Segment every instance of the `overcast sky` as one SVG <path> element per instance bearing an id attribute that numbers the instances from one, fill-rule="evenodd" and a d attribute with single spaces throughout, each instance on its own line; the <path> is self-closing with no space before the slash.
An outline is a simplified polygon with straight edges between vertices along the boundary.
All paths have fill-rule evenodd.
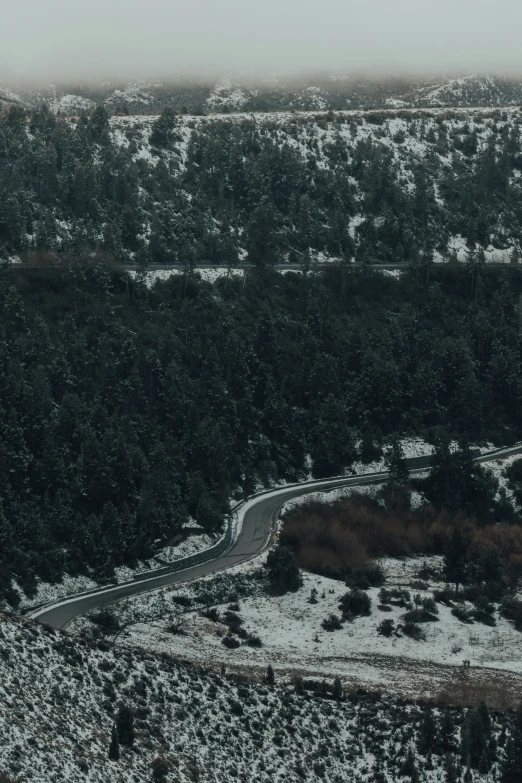
<path id="1" fill-rule="evenodd" d="M 384 69 L 392 72 L 469 70 L 522 71 L 522 0 L 313 0 L 151 0 L 4 0 L 1 15 L 0 73 L 4 76 L 62 80 L 93 77 L 122 78 L 175 76 L 184 73 L 210 72 L 218 74 L 239 70 L 254 71 L 336 69 L 365 71 Z"/>

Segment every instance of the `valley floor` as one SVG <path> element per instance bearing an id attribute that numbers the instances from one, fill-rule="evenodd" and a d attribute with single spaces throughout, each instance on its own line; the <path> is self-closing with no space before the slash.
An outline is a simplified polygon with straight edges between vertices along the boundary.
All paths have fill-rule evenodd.
<path id="1" fill-rule="evenodd" d="M 377 627 L 382 620 L 390 618 L 398 625 L 405 610 L 395 606 L 386 612 L 379 609 L 378 588 L 367 590 L 373 602 L 371 615 L 346 622 L 340 630 L 329 632 L 322 628 L 322 622 L 331 613 L 339 615 L 339 599 L 348 589 L 341 582 L 305 573 L 303 587 L 297 592 L 277 598 L 265 595 L 253 581 L 250 595 L 239 600 L 239 614 L 248 633 L 259 636 L 263 646 L 256 649 L 245 644 L 236 649 L 227 649 L 221 642 L 228 628 L 219 619 L 215 622 L 201 615 L 200 587 L 189 585 L 182 589 L 161 591 L 132 600 L 135 622 L 128 630 L 124 643 L 165 653 L 218 670 L 222 665 L 258 680 L 270 664 L 281 678 L 289 682 L 296 673 L 306 676 L 332 678 L 338 675 L 347 687 L 363 687 L 413 698 L 433 698 L 456 703 L 469 692 L 471 701 L 480 690 L 490 703 L 500 707 L 515 705 L 522 697 L 522 662 L 520 658 L 521 634 L 496 613 L 496 627 L 463 623 L 453 616 L 449 607 L 439 604 L 439 621 L 423 623 L 426 641 L 416 641 L 403 635 L 386 638 L 378 633 Z M 386 587 L 400 586 L 424 597 L 442 584 L 422 582 L 415 574 L 427 560 L 413 558 L 405 561 L 390 560 L 382 561 L 388 576 Z M 229 599 L 235 599 L 234 572 L 255 575 L 259 565 L 259 561 L 228 572 Z M 176 601 L 180 596 L 196 607 L 180 609 Z M 317 591 L 317 603 L 310 603 L 311 590 Z M 217 607 L 222 617 L 227 608 L 224 602 Z M 427 562 L 431 567 L 438 566 L 437 557 Z M 173 623 L 180 623 L 179 632 L 172 632 Z M 79 620 L 76 625 L 86 627 L 87 620 Z M 470 660 L 470 669 L 465 669 L 462 662 Z"/>

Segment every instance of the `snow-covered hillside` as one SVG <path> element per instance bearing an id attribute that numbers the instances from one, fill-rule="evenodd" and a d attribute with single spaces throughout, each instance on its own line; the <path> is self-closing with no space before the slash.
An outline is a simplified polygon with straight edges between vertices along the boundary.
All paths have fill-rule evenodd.
<path id="1" fill-rule="evenodd" d="M 405 608 L 391 604 L 382 608 L 378 588 L 370 588 L 367 592 L 372 602 L 371 613 L 366 617 L 359 617 L 335 631 L 324 630 L 322 623 L 331 615 L 339 616 L 339 601 L 347 589 L 343 582 L 304 572 L 304 585 L 299 591 L 275 598 L 267 595 L 263 588 L 261 565 L 266 556 L 236 567 L 222 575 L 136 597 L 115 606 L 114 610 L 123 627 L 131 621 L 125 637 L 127 643 L 152 651 L 167 653 L 177 658 L 215 669 L 223 665 L 259 680 L 269 663 L 284 680 L 298 673 L 306 677 L 340 678 L 351 687 L 363 687 L 418 699 L 463 698 L 467 690 L 480 693 L 504 706 L 522 697 L 522 667 L 519 654 L 521 634 L 496 612 L 494 626 L 462 622 L 451 611 L 451 607 L 439 603 L 437 619 L 423 624 L 424 640 L 415 640 L 401 633 L 387 637 L 379 633 L 378 627 L 383 620 L 391 620 L 395 628 L 400 627 Z M 381 561 L 388 589 L 399 588 L 408 591 L 411 601 L 416 594 L 422 599 L 431 597 L 434 590 L 445 587 L 440 576 L 426 577 L 425 572 L 440 573 L 440 558 L 385 559 Z M 236 649 L 229 649 L 222 643 L 227 631 L 226 612 L 229 601 L 237 602 L 235 612 L 240 616 L 246 639 L 254 636 L 260 639 L 259 647 L 245 641 Z M 79 618 L 72 627 L 77 632 L 92 628 L 88 618 Z M 210 605 L 217 607 L 217 616 L 212 617 L 201 610 Z M 472 663 L 469 671 L 462 669 L 466 659 Z"/>
<path id="2" fill-rule="evenodd" d="M 254 685 L 243 677 L 229 677 L 178 664 L 172 657 L 89 639 L 77 640 L 34 623 L 0 616 L 0 771 L 38 783 L 87 782 L 144 783 L 151 780 L 153 760 L 163 758 L 168 777 L 154 778 L 182 783 L 224 783 L 230 781 L 265 783 L 323 780 L 327 783 L 375 781 L 390 783 L 422 769 L 422 780 L 431 783 L 442 780 L 451 753 L 450 764 L 460 766 L 460 740 L 465 713 L 463 709 L 435 709 L 430 712 L 439 744 L 431 749 L 432 738 L 426 731 L 426 709 L 386 695 L 373 695 L 364 691 L 343 693 L 342 684 L 316 680 L 294 685 L 276 675 L 275 684 Z M 126 704 L 134 714 L 134 747 L 120 746 L 120 760 L 108 760 L 112 724 L 120 704 Z M 495 739 L 494 763 L 490 774 L 474 773 L 474 781 L 499 781 L 498 761 L 503 758 L 509 715 L 495 711 L 491 716 L 490 736 Z"/>
<path id="3" fill-rule="evenodd" d="M 404 102 L 409 105 L 434 106 L 485 106 L 506 105 L 519 103 L 521 99 L 521 92 L 519 80 L 491 75 L 482 75 L 471 73 L 453 78 L 449 77 L 440 79 L 437 83 L 415 89 L 403 96 Z"/>
<path id="4" fill-rule="evenodd" d="M 373 78 L 338 71 L 319 75 L 297 72 L 271 74 L 264 78 L 255 78 L 246 74 L 224 74 L 214 78 L 188 78 L 182 81 L 134 81 L 115 84 L 108 81 L 87 85 L 76 84 L 60 85 L 41 84 L 31 87 L 20 85 L 6 85 L 0 94 L 34 108 L 44 102 L 52 104 L 71 94 L 77 96 L 73 110 L 79 112 L 87 107 L 81 100 L 105 105 L 115 113 L 126 107 L 132 112 L 146 114 L 157 112 L 169 105 L 179 111 L 183 107 L 194 110 L 238 112 L 246 107 L 250 110 L 288 110 L 364 108 L 370 106 L 376 107 L 463 106 L 495 106 L 516 105 L 522 103 L 522 80 L 518 77 L 475 73 L 402 78 Z"/>
<path id="5" fill-rule="evenodd" d="M 172 170 L 180 177 L 187 171 L 187 150 L 201 135 L 208 136 L 214 127 L 244 128 L 246 123 L 253 123 L 261 134 L 270 138 L 281 150 L 287 149 L 298 154 L 303 164 L 316 166 L 320 172 L 335 172 L 341 159 L 350 162 L 361 154 L 360 149 L 367 145 L 369 155 L 391 156 L 392 175 L 398 188 L 413 196 L 419 189 L 418 167 L 422 166 L 429 170 L 433 191 L 430 197 L 441 217 L 430 229 L 438 238 L 439 249 L 434 252 L 433 261 L 457 260 L 464 263 L 472 258 L 471 250 L 484 251 L 485 262 L 508 262 L 521 251 L 518 236 L 512 234 L 509 224 L 499 214 L 494 235 L 478 243 L 460 233 L 446 233 L 442 223 L 452 223 L 452 205 L 446 201 L 439 184 L 444 180 L 450 181 L 457 165 L 468 170 L 470 178 L 481 159 L 494 150 L 500 155 L 503 139 L 510 133 L 515 140 L 520 131 L 521 120 L 518 108 L 493 111 L 489 108 L 459 109 L 449 112 L 433 109 L 372 111 L 348 110 L 332 114 L 310 111 L 297 115 L 287 112 L 216 114 L 209 116 L 187 116 L 180 118 L 178 140 L 169 152 L 159 152 L 150 146 L 150 132 L 156 117 L 114 117 L 111 124 L 114 141 L 127 149 L 132 142 L 135 146 L 134 161 L 142 160 L 155 167 L 162 158 L 171 161 Z M 365 212 L 366 196 L 363 189 L 368 184 L 353 176 L 348 178 L 347 186 L 352 190 L 357 211 L 349 219 L 349 231 L 356 244 L 364 237 L 375 237 L 392 218 L 388 213 L 371 218 Z M 518 193 L 522 182 L 518 169 L 512 169 L 510 183 Z M 318 261 L 338 257 L 321 250 L 311 254 Z M 474 145 L 472 156 L 465 147 L 466 143 Z M 246 255 L 246 249 L 239 244 L 239 256 Z M 230 83 L 226 89 L 235 89 Z M 193 197 L 187 193 L 188 202 Z"/>
<path id="6" fill-rule="evenodd" d="M 217 82 L 206 101 L 206 105 L 210 111 L 241 111 L 248 101 L 248 97 L 241 88 L 238 83 L 229 78 L 224 78 Z"/>
<path id="7" fill-rule="evenodd" d="M 83 112 L 89 112 L 96 106 L 95 102 L 90 99 L 80 95 L 70 94 L 65 94 L 55 98 L 55 100 L 51 103 L 51 107 L 54 112 L 67 115 L 77 115 Z"/>

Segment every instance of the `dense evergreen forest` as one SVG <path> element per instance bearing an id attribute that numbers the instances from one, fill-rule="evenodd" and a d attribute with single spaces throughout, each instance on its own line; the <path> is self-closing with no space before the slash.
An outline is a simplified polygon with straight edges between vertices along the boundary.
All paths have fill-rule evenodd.
<path id="1" fill-rule="evenodd" d="M 426 267 L 433 261 L 458 257 L 473 268 L 495 258 L 519 260 L 522 225 L 522 159 L 520 139 L 521 118 L 518 109 L 453 113 L 341 114 L 236 116 L 229 119 L 179 116 L 167 108 L 159 118 L 112 117 L 99 105 L 90 116 L 58 120 L 46 106 L 30 114 L 16 106 L 0 118 L 0 256 L 102 252 L 122 261 L 194 263 L 203 259 L 234 264 L 243 258 L 260 265 L 287 260 L 307 265 L 315 259 L 333 258 L 364 263 L 408 261 Z"/>
<path id="2" fill-rule="evenodd" d="M 211 286 L 190 270 L 150 289 L 116 266 L 80 258 L 58 267 L 30 270 L 4 265 L 0 279 L 0 569 L 2 594 L 13 603 L 12 579 L 30 592 L 35 576 L 52 581 L 65 572 L 109 578 L 114 565 L 134 562 L 170 540 L 190 514 L 207 530 L 218 530 L 232 496 L 252 491 L 257 484 L 305 476 L 309 454 L 315 476 L 337 473 L 354 459 L 359 438 L 363 455 L 397 431 L 434 438 L 442 428 L 466 441 L 492 438 L 504 443 L 521 437 L 522 366 L 518 325 L 518 298 L 522 283 L 518 268 L 505 271 L 436 268 L 429 277 L 413 267 L 398 280 L 368 271 L 342 268 L 320 273 L 281 275 L 268 267 L 250 270 L 245 278 L 222 278 Z"/>

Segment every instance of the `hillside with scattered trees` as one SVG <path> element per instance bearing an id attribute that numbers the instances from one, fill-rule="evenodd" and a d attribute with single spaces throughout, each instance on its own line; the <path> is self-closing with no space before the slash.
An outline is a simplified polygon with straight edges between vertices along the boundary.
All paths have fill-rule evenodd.
<path id="1" fill-rule="evenodd" d="M 518 109 L 497 110 L 402 112 L 332 112 L 313 115 L 267 114 L 220 117 L 179 117 L 169 107 L 158 117 L 110 117 L 103 105 L 77 119 L 59 119 L 45 106 L 31 113 L 13 106 L 0 120 L 0 254 L 26 259 L 46 253 L 52 260 L 56 255 L 98 251 L 120 261 L 193 264 L 203 260 L 234 265 L 241 259 L 260 265 L 289 261 L 307 266 L 315 260 L 333 259 L 364 264 L 406 262 L 428 268 L 433 261 L 460 259 L 473 270 L 492 260 L 519 260 L 522 223 L 522 158 L 520 144 L 521 117 Z"/>

